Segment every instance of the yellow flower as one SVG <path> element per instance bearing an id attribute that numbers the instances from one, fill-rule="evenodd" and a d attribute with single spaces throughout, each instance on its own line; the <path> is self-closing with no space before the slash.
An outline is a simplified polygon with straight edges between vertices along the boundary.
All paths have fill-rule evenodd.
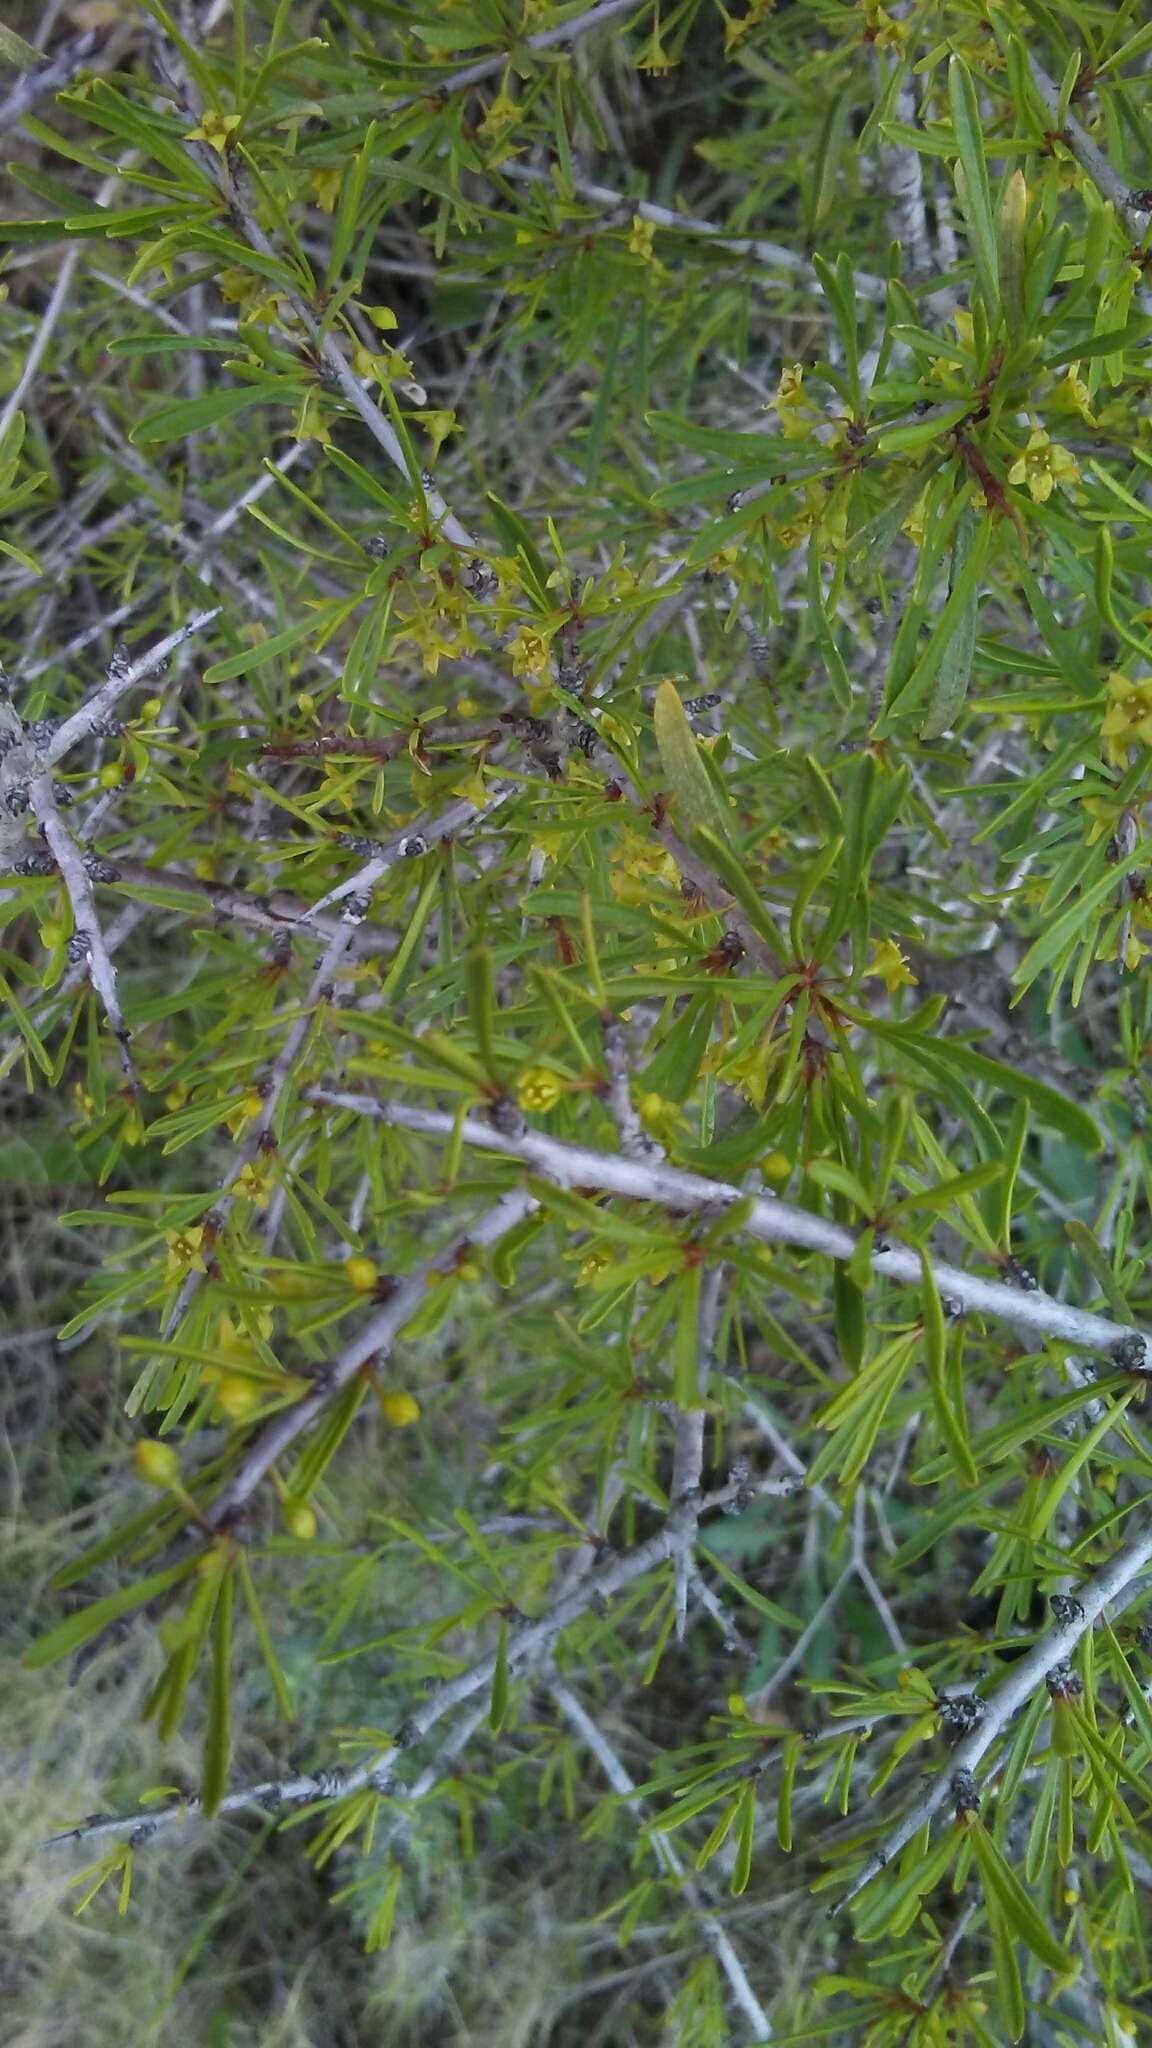
<path id="1" fill-rule="evenodd" d="M 315 441 L 322 446 L 331 445 L 331 435 L 320 414 L 320 396 L 317 390 L 309 390 L 305 395 L 293 425 L 293 437 L 298 442 Z"/>
<path id="2" fill-rule="evenodd" d="M 536 675 L 540 676 L 546 674 L 549 658 L 549 641 L 545 636 L 526 626 L 522 626 L 507 645 L 514 676 Z"/>
<path id="3" fill-rule="evenodd" d="M 423 606 L 404 621 L 404 633 L 419 649 L 426 673 L 436 676 L 441 658 L 456 660 L 471 650 L 475 643 L 466 626 L 458 627 L 434 606 Z"/>
<path id="4" fill-rule="evenodd" d="M 180 1468 L 177 1454 L 171 1445 L 152 1439 L 142 1439 L 135 1446 L 134 1461 L 137 1474 L 145 1483 L 160 1488 L 168 1488 L 178 1480 Z"/>
<path id="5" fill-rule="evenodd" d="M 582 1261 L 577 1271 L 576 1282 L 577 1286 L 594 1286 L 600 1274 L 609 1266 L 610 1262 L 607 1253 L 595 1251 L 588 1254 Z"/>
<path id="6" fill-rule="evenodd" d="M 517 1100 L 521 1109 L 527 1114 L 546 1114 L 553 1109 L 563 1093 L 563 1084 L 560 1077 L 551 1070 L 540 1066 L 527 1068 L 518 1078 L 516 1086 Z"/>
<path id="7" fill-rule="evenodd" d="M 260 1116 L 264 1109 L 264 1099 L 253 1089 L 249 1089 L 245 1094 L 235 1108 L 226 1119 L 226 1126 L 231 1135 L 235 1138 L 249 1121 Z"/>
<path id="8" fill-rule="evenodd" d="M 803 388 L 804 371 L 802 364 L 793 364 L 782 371 L 776 392 L 770 404 L 777 414 L 782 435 L 790 439 L 804 438 L 810 431 L 812 418 Z"/>
<path id="9" fill-rule="evenodd" d="M 887 939 L 875 945 L 873 961 L 867 970 L 868 977 L 881 977 L 890 996 L 900 985 L 916 985 L 917 977 L 913 975 L 906 959 L 898 946 L 893 940 Z"/>
<path id="10" fill-rule="evenodd" d="M 642 905 L 654 900 L 649 878 L 666 885 L 671 890 L 679 892 L 680 874 L 673 857 L 658 841 L 648 842 L 637 833 L 626 832 L 619 848 L 613 856 L 609 872 L 610 885 L 618 901 L 630 905 Z"/>
<path id="11" fill-rule="evenodd" d="M 460 797 L 479 811 L 483 810 L 490 800 L 490 794 L 485 784 L 482 769 L 477 766 L 471 773 L 464 776 L 455 784 L 450 787 L 449 794 Z"/>
<path id="12" fill-rule="evenodd" d="M 1102 724 L 1102 732 L 1109 761 L 1113 766 L 1126 767 L 1128 746 L 1138 740 L 1152 747 L 1152 679 L 1132 680 L 1120 672 L 1111 672 L 1107 684 L 1108 705 Z"/>
<path id="13" fill-rule="evenodd" d="M 437 456 L 444 441 L 455 431 L 457 423 L 455 411 L 443 408 L 414 410 L 410 416 L 424 426 L 430 440 L 432 460 Z"/>
<path id="14" fill-rule="evenodd" d="M 653 30 L 635 62 L 636 70 L 649 72 L 655 75 L 664 75 L 673 68 L 678 60 L 672 59 L 667 53 L 660 38 L 659 25 Z"/>
<path id="15" fill-rule="evenodd" d="M 757 26 L 773 8 L 775 0 L 749 0 L 748 12 L 743 17 L 730 17 L 721 6 L 721 12 L 725 22 L 724 37 L 725 54 L 729 54 L 743 39 L 753 27 Z"/>
<path id="16" fill-rule="evenodd" d="M 395 1391 L 380 1395 L 380 1407 L 385 1420 L 396 1428 L 408 1427 L 419 1420 L 421 1412 L 418 1402 L 409 1392 Z"/>
<path id="17" fill-rule="evenodd" d="M 225 114 L 216 109 L 209 108 L 204 111 L 199 125 L 187 133 L 185 139 L 204 141 L 222 157 L 228 149 L 233 133 L 239 128 L 242 118 L 238 113 Z"/>
<path id="18" fill-rule="evenodd" d="M 1008 482 L 1017 486 L 1025 483 L 1034 502 L 1046 502 L 1057 486 L 1074 483 L 1079 477 L 1078 463 L 1070 451 L 1053 442 L 1045 429 L 1038 427 L 1033 429 L 1026 447 L 1008 472 Z"/>
<path id="19" fill-rule="evenodd" d="M 165 1276 L 168 1281 L 182 1276 L 191 1270 L 204 1272 L 206 1268 L 201 1249 L 204 1232 L 201 1225 L 165 1233 L 165 1241 L 168 1247 Z"/>
<path id="20" fill-rule="evenodd" d="M 1080 362 L 1074 362 L 1067 367 L 1063 377 L 1055 383 L 1049 401 L 1050 406 L 1057 411 L 1076 414 L 1086 422 L 1095 426 L 1096 418 L 1091 408 L 1091 395 L 1087 385 L 1079 374 Z"/>
<path id="21" fill-rule="evenodd" d="M 310 179 L 311 190 L 318 205 L 325 214 L 332 215 L 340 194 L 342 179 L 342 172 L 338 167 L 320 169 L 313 172 Z"/>
<path id="22" fill-rule="evenodd" d="M 502 86 L 487 110 L 479 126 L 478 134 L 498 140 L 515 121 L 519 112 L 517 103 Z"/>
<path id="23" fill-rule="evenodd" d="M 898 53 L 910 32 L 908 25 L 897 20 L 886 12 L 877 0 L 863 0 L 862 11 L 864 16 L 866 40 L 877 50 L 891 50 Z"/>
<path id="24" fill-rule="evenodd" d="M 251 1200 L 259 1207 L 265 1206 L 273 1185 L 273 1175 L 261 1170 L 256 1162 L 250 1162 L 243 1169 L 236 1184 L 239 1193 Z"/>
<path id="25" fill-rule="evenodd" d="M 637 213 L 633 215 L 628 245 L 629 252 L 644 261 L 650 262 L 654 260 L 654 246 L 655 224 Z"/>

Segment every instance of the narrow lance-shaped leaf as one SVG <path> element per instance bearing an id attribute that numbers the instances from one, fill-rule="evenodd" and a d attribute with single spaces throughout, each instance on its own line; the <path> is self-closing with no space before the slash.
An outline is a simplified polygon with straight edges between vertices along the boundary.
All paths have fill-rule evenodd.
<path id="1" fill-rule="evenodd" d="M 932 1396 L 933 1409 L 941 1435 L 948 1448 L 959 1479 L 966 1486 L 977 1485 L 979 1475 L 972 1456 L 968 1435 L 966 1415 L 962 1406 L 957 1413 L 952 1401 L 947 1365 L 946 1329 L 943 1308 L 931 1261 L 926 1251 L 921 1250 L 922 1300 L 926 1367 Z"/>
<path id="2" fill-rule="evenodd" d="M 952 633 L 942 653 L 931 693 L 928 711 L 920 729 L 921 739 L 933 739 L 945 732 L 963 708 L 970 685 L 980 609 L 978 586 L 974 583 L 970 587 Z M 954 590 L 962 576 L 980 528 L 980 514 L 969 506 L 962 515 L 953 547 L 950 576 L 950 590 Z"/>
<path id="3" fill-rule="evenodd" d="M 509 1698 L 508 1641 L 508 1619 L 501 1615 L 489 1707 L 489 1726 L 493 1733 L 499 1733 L 503 1726 L 507 1714 Z"/>
<path id="4" fill-rule="evenodd" d="M 1032 1900 L 984 1825 L 974 1819 L 969 1825 L 973 1852 L 988 1901 L 998 1905 L 1016 1937 L 1020 1938 L 1042 1964 L 1063 1979 L 1074 1977 L 1079 1972 L 1079 1961 L 1060 1941 L 1043 1919 Z"/>
<path id="5" fill-rule="evenodd" d="M 677 821 L 686 827 L 701 827 L 715 833 L 722 842 L 729 838 L 728 823 L 724 808 L 700 757 L 699 744 L 693 733 L 674 683 L 666 679 L 657 688 L 654 707 L 655 732 L 662 770 L 672 796 Z"/>
<path id="6" fill-rule="evenodd" d="M 202 1774 L 202 1796 L 205 1815 L 211 1818 L 216 1814 L 227 1787 L 230 1753 L 232 1628 L 234 1593 L 234 1566 L 231 1560 L 220 1575 L 220 1585 L 213 1618 L 213 1645 L 212 1672 Z"/>
<path id="7" fill-rule="evenodd" d="M 955 54 L 950 58 L 948 77 L 949 101 L 959 155 L 958 190 L 968 229 L 977 276 L 990 320 L 994 320 L 998 309 L 997 245 L 980 113 L 973 81 L 963 58 Z"/>
<path id="8" fill-rule="evenodd" d="M 750 1879 L 754 1849 L 756 1814 L 755 1781 L 750 1779 L 745 1788 L 739 1817 L 737 1846 L 730 1887 L 733 1896 L 741 1896 L 747 1888 Z"/>

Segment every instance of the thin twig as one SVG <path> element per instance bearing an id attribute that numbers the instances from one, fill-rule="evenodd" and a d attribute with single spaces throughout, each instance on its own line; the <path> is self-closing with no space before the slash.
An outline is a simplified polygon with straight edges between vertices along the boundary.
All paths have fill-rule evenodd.
<path id="1" fill-rule="evenodd" d="M 176 650 L 219 615 L 220 607 L 198 613 L 133 662 L 113 661 L 107 682 L 61 724 L 42 750 L 40 758 L 45 769 L 53 767 L 77 744 L 91 735 L 95 727 L 110 720 L 116 707 L 128 693 L 162 669 Z"/>
<path id="2" fill-rule="evenodd" d="M 390 1791 L 400 1759 L 460 1705 L 491 1687 L 499 1659 L 495 1649 L 456 1677 L 431 1690 L 397 1731 L 392 1744 L 350 1772 L 336 1769 L 265 1782 L 226 1795 L 217 1811 L 223 1816 L 248 1809 L 274 1809 L 281 1804 L 318 1802 L 348 1795 L 368 1785 L 381 1792 Z M 576 1620 L 669 1561 L 679 1536 L 674 1512 L 661 1530 L 631 1550 L 609 1556 L 539 1616 L 511 1631 L 507 1645 L 507 1667 L 517 1675 L 537 1661 Z M 52 1837 L 43 1846 L 108 1836 L 127 1837 L 140 1845 L 158 1833 L 186 1820 L 199 1808 L 199 1801 L 191 1798 L 163 1808 L 121 1816 L 97 1815 Z M 744 1481 L 732 1481 L 705 1496 L 699 1504 L 700 1515 L 727 1508 L 747 1493 Z"/>
<path id="3" fill-rule="evenodd" d="M 317 1089 L 308 1093 L 312 1100 L 430 1136 L 447 1137 L 456 1132 L 466 1144 L 521 1160 L 534 1171 L 569 1187 L 589 1187 L 691 1213 L 741 1204 L 749 1205 L 740 1229 L 760 1241 L 795 1245 L 847 1261 L 856 1250 L 857 1238 L 846 1228 L 772 1197 L 751 1198 L 740 1188 L 660 1163 L 641 1162 L 565 1143 L 534 1131 L 508 1136 L 470 1116 L 459 1127 L 451 1115 L 406 1104 L 377 1102 L 372 1098 Z M 1017 1328 L 1112 1356 L 1120 1346 L 1126 1364 L 1140 1342 L 1148 1352 L 1148 1338 L 1102 1317 L 1056 1301 L 1041 1290 L 1024 1291 L 933 1259 L 931 1265 L 940 1293 L 964 1309 L 989 1316 Z M 870 1265 L 876 1274 L 916 1286 L 923 1284 L 919 1252 L 890 1244 L 872 1251 Z"/>
<path id="4" fill-rule="evenodd" d="M 830 1917 L 836 1915 L 870 1883 L 943 1804 L 956 1778 L 973 1771 L 1017 1711 L 1056 1665 L 1065 1661 L 1082 1635 L 1087 1632 L 1111 1602 L 1125 1608 L 1148 1589 L 1149 1581 L 1139 1576 L 1152 1560 L 1152 1519 L 1093 1576 L 1078 1587 L 1073 1617 L 1055 1622 L 1014 1665 L 998 1691 L 985 1702 L 985 1715 L 950 1754 L 948 1764 L 875 1850 L 845 1894 L 831 1909 Z"/>
<path id="5" fill-rule="evenodd" d="M 1138 202 L 1131 186 L 1115 169 L 1069 109 L 1056 133 L 1093 182 L 1102 196 L 1111 204 L 1135 244 L 1142 244 L 1152 224 L 1152 208 Z M 1029 68 L 1033 84 L 1052 122 L 1058 123 L 1060 107 L 1060 88 L 1030 53 Z"/>
<path id="6" fill-rule="evenodd" d="M 425 88 L 391 103 L 389 113 L 393 116 L 433 99 L 445 98 L 506 71 L 510 63 L 528 51 L 536 52 L 571 42 L 579 35 L 592 32 L 621 13 L 632 12 L 638 16 L 644 12 L 651 0 L 598 0 L 596 4 L 577 16 L 517 41 L 511 48 L 462 68 L 442 79 L 429 82 Z"/>
<path id="7" fill-rule="evenodd" d="M 754 2031 L 757 2041 L 768 2041 L 772 2034 L 770 2023 L 753 1991 L 745 1969 L 723 1927 L 710 1906 L 703 1885 L 687 1873 L 686 1866 L 662 1830 L 651 1837 L 654 1855 L 680 1890 L 706 1942 L 715 1957 L 736 2000 Z M 635 1799 L 636 1784 L 598 1726 L 567 1685 L 555 1678 L 550 1688 L 557 1707 L 600 1764 L 614 1792 L 630 1801 L 633 1812 L 642 1813 L 643 1804 Z"/>
<path id="8" fill-rule="evenodd" d="M 125 1078 L 134 1095 L 140 1091 L 129 1047 L 130 1036 L 121 1007 L 116 973 L 104 939 L 91 882 L 82 853 L 60 815 L 49 775 L 37 776 L 29 785 L 29 803 L 59 870 L 73 911 L 73 938 L 76 949 L 82 953 L 93 986 L 101 1000 L 109 1026 L 115 1038 Z"/>
<path id="9" fill-rule="evenodd" d="M 365 1323 L 322 1376 L 318 1385 L 303 1398 L 274 1416 L 245 1449 L 237 1469 L 213 1504 L 206 1518 L 212 1527 L 221 1527 L 246 1505 L 271 1466 L 370 1360 L 388 1353 L 396 1337 L 423 1302 L 430 1283 L 453 1267 L 453 1262 L 465 1247 L 493 1245 L 535 1209 L 537 1203 L 525 1193 L 511 1192 L 399 1283 L 387 1301 Z"/>
<path id="10" fill-rule="evenodd" d="M 759 238 L 734 235 L 707 220 L 680 213 L 672 209 L 577 178 L 571 182 L 575 195 L 606 211 L 621 210 L 630 217 L 634 213 L 657 226 L 685 234 L 704 236 L 734 255 L 751 257 L 754 261 L 775 270 L 784 270 L 815 284 L 810 259 L 781 244 Z M 551 173 L 525 165 L 506 163 L 500 174 L 521 182 L 552 185 Z M 883 281 L 859 270 L 854 278 L 860 296 L 884 304 L 888 288 Z"/>

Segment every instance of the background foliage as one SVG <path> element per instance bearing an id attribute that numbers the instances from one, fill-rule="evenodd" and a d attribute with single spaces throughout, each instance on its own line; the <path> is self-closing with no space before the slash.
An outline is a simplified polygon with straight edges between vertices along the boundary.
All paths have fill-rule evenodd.
<path id="1" fill-rule="evenodd" d="M 1142 1411 L 1148 1354 L 1148 749 L 1152 747 L 1148 27 L 1137 4 L 658 0 L 193 5 L 76 0 L 0 29 L 8 184 L 0 393 L 0 857 L 3 861 L 4 1452 L 11 1488 L 4 1830 L 16 1904 L 3 1967 L 21 2042 L 178 2038 L 210 2042 L 1132 2043 L 1148 2022 L 1150 1458 Z"/>

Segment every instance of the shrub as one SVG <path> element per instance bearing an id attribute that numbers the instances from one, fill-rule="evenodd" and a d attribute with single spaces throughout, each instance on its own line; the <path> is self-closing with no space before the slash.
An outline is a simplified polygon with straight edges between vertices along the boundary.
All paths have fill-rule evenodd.
<path id="1" fill-rule="evenodd" d="M 2 31 L 14 166 L 0 455 L 0 618 L 11 672 L 0 753 L 11 1251 L 57 1242 L 16 1321 L 58 1330 L 34 1367 L 58 1392 L 47 1465 L 18 1399 L 12 1427 L 37 1605 L 21 1688 L 33 1798 L 18 1841 L 130 1948 L 154 1925 L 158 2007 L 195 2032 L 213 1979 L 234 1989 L 212 2039 L 347 2038 L 643 2042 L 1130 2043 L 1147 2014 L 1150 1519 L 1147 1514 L 1149 908 L 1145 872 L 1152 690 L 1146 70 L 1152 38 L 1133 7 L 828 4 L 514 0 L 180 11 L 149 3 L 66 9 L 44 49 Z M 283 1917 L 274 1952 L 313 1956 L 289 1991 L 252 1990 L 237 1940 L 260 1903 Z M 145 1732 L 76 1743 L 119 1700 Z M 319 1929 L 297 1848 L 336 1913 Z M 237 1927 L 205 1903 L 224 1881 Z"/>

